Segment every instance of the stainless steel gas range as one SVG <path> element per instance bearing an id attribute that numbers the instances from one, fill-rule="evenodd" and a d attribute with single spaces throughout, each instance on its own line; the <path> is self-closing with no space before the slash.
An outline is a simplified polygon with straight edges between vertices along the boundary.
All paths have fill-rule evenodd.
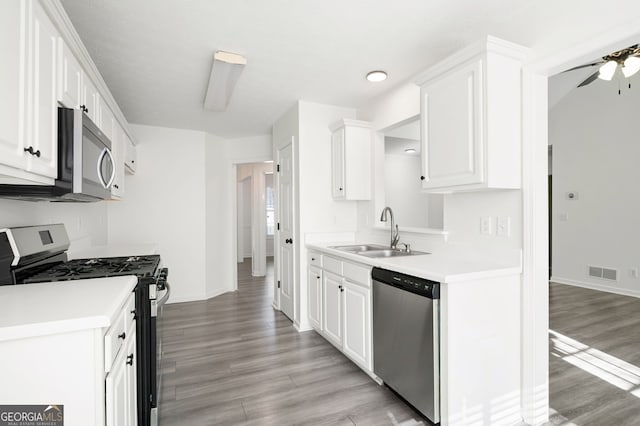
<path id="1" fill-rule="evenodd" d="M 167 281 L 168 269 L 161 267 L 160 255 L 116 257 L 68 260 L 66 252 L 70 244 L 63 224 L 9 228 L 0 230 L 0 285 L 13 285 L 133 275 L 139 279 L 135 289 L 136 307 L 135 313 L 137 338 L 136 347 L 138 357 L 137 370 L 138 425 L 145 426 L 156 424 L 159 393 L 159 381 L 161 357 L 161 340 L 157 331 L 157 321 L 163 305 L 169 297 L 170 287 Z"/>

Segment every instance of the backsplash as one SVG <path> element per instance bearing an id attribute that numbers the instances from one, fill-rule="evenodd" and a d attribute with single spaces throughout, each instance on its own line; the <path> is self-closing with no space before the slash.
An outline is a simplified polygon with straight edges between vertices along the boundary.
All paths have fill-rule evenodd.
<path id="1" fill-rule="evenodd" d="M 0 228 L 57 223 L 64 223 L 72 244 L 95 245 L 103 245 L 107 243 L 107 202 L 83 203 L 59 203 L 39 201 L 35 202 L 0 199 Z"/>

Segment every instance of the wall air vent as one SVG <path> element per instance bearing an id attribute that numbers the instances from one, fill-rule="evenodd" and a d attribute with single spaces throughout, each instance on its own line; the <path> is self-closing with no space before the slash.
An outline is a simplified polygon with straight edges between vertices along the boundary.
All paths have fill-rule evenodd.
<path id="1" fill-rule="evenodd" d="M 613 281 L 617 281 L 618 270 L 614 269 L 606 268 L 593 266 L 589 266 L 589 276 L 591 277 L 603 279 Z"/>

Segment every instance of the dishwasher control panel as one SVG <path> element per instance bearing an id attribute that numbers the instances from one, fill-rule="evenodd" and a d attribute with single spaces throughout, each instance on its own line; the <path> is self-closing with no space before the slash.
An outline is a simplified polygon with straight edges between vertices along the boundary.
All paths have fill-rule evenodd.
<path id="1" fill-rule="evenodd" d="M 433 299 L 440 299 L 440 283 L 433 281 L 404 274 L 379 268 L 372 268 L 372 280 L 380 282 L 397 287 L 410 292 Z"/>

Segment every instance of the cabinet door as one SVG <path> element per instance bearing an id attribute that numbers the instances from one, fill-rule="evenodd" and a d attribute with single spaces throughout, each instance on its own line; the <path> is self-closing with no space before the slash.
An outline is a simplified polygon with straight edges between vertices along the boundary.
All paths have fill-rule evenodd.
<path id="1" fill-rule="evenodd" d="M 370 290 L 358 285 L 345 280 L 343 285 L 344 291 L 344 317 L 343 352 L 355 361 L 367 369 L 371 369 L 371 350 L 370 345 L 371 337 L 370 314 L 371 310 L 370 295 Z"/>
<path id="2" fill-rule="evenodd" d="M 325 271 L 323 275 L 323 328 L 325 337 L 332 343 L 340 348 L 342 347 L 342 303 L 341 305 L 342 278 Z"/>
<path id="3" fill-rule="evenodd" d="M 126 136 L 124 131 L 117 122 L 114 122 L 114 128 L 112 142 L 112 152 L 115 162 L 115 176 L 111 188 L 112 199 L 120 199 L 124 196 L 125 188 L 125 173 L 124 175 L 125 164 Z"/>
<path id="4" fill-rule="evenodd" d="M 99 118 L 99 127 L 105 135 L 112 143 L 112 149 L 115 142 L 113 142 L 115 130 L 115 119 L 113 114 L 108 106 L 100 96 L 98 96 L 98 103 L 97 103 Z"/>
<path id="5" fill-rule="evenodd" d="M 33 5 L 33 14 L 31 24 L 31 53 L 30 64 L 32 80 L 30 85 L 31 113 L 26 115 L 31 117 L 29 128 L 28 145 L 32 147 L 35 152 L 39 151 L 39 155 L 30 155 L 28 170 L 37 174 L 53 178 L 57 177 L 57 96 L 57 53 L 59 34 L 37 0 Z"/>
<path id="6" fill-rule="evenodd" d="M 82 84 L 83 72 L 79 63 L 67 45 L 61 39 L 59 43 L 60 49 L 60 73 L 58 87 L 58 99 L 62 105 L 68 108 L 79 108 L 83 101 L 82 96 Z"/>
<path id="7" fill-rule="evenodd" d="M 128 369 L 126 351 L 121 350 L 105 380 L 106 396 L 106 426 L 120 426 L 128 424 L 127 401 L 127 375 Z M 133 342 L 135 339 L 131 339 Z"/>
<path id="8" fill-rule="evenodd" d="M 137 162 L 136 164 L 137 158 L 137 154 L 135 146 L 129 137 L 125 134 L 126 139 L 125 146 L 126 144 L 125 161 L 126 171 L 131 174 L 135 174 L 136 170 Z"/>
<path id="9" fill-rule="evenodd" d="M 24 43 L 26 20 L 22 19 L 28 4 L 26 1 L 2 1 L 0 5 L 0 27 L 2 34 L 0 38 L 0 52 L 2 52 L 2 60 L 0 60 L 0 92 L 2 96 L 0 103 L 0 164 L 26 170 L 28 154 L 24 152 L 24 137 L 19 126 L 20 121 L 19 115 L 24 113 L 24 108 L 18 107 L 23 104 L 25 95 L 24 91 L 26 74 L 25 69 L 25 53 L 20 46 Z M 0 173 L 6 173 L 1 168 Z"/>
<path id="10" fill-rule="evenodd" d="M 483 125 L 482 72 L 482 60 L 477 60 L 459 68 L 443 77 L 426 84 L 421 88 L 422 98 L 422 163 L 423 170 L 422 183 L 424 189 L 479 183 L 484 179 Z"/>
<path id="11" fill-rule="evenodd" d="M 320 331 L 322 330 L 322 274 L 320 269 L 311 266 L 308 271 L 308 315 L 311 326 Z"/>
<path id="12" fill-rule="evenodd" d="M 83 94 L 82 98 L 83 100 L 82 104 L 86 109 L 86 113 L 91 119 L 95 123 L 99 126 L 98 114 L 99 100 L 99 95 L 97 90 L 95 86 L 91 80 L 85 75 L 83 79 Z"/>
<path id="13" fill-rule="evenodd" d="M 124 350 L 126 356 L 125 365 L 125 417 L 126 421 L 125 425 L 135 426 L 137 423 L 137 381 L 136 376 L 137 362 L 136 343 L 135 323 L 130 335 L 132 336 Z"/>
<path id="14" fill-rule="evenodd" d="M 345 161 L 344 157 L 345 153 L 345 128 L 340 128 L 332 134 L 332 198 L 339 199 L 345 198 L 346 191 L 345 184 Z"/>

